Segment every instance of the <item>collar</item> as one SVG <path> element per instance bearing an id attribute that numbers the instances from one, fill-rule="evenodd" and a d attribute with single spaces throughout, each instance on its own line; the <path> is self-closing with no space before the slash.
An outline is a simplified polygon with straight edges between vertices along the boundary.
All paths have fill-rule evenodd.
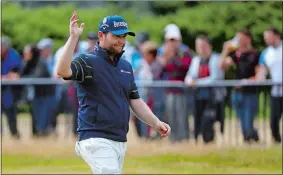
<path id="1" fill-rule="evenodd" d="M 206 58 L 199 55 L 201 59 L 202 60 L 206 62 L 210 62 L 209 61 L 211 58 L 213 53 L 211 52 L 209 56 Z"/>
<path id="2" fill-rule="evenodd" d="M 96 44 L 93 52 L 98 54 L 98 55 L 106 60 L 111 64 L 115 66 L 117 66 L 118 63 L 122 55 L 125 51 L 123 49 L 122 51 L 119 55 L 115 56 L 117 57 L 113 59 L 115 60 L 111 60 L 110 57 L 110 55 L 108 51 L 105 49 L 101 48 L 101 45 L 100 47 L 99 42 L 96 42 Z"/>

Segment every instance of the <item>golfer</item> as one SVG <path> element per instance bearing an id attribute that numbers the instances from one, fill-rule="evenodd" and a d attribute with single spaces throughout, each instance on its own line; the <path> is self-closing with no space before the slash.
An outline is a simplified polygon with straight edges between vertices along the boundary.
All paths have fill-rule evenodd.
<path id="1" fill-rule="evenodd" d="M 120 59 L 123 53 L 123 49 L 127 35 L 134 36 L 136 35 L 128 29 L 128 25 L 124 18 L 117 16 L 108 16 L 102 19 L 99 25 L 98 37 L 99 39 L 95 46 L 95 49 L 90 54 L 83 54 L 72 60 L 72 57 L 77 43 L 84 28 L 84 24 L 78 25 L 78 16 L 75 11 L 70 20 L 70 35 L 64 47 L 62 55 L 56 66 L 56 74 L 61 77 L 67 80 L 75 80 L 77 87 L 77 94 L 79 102 L 78 117 L 78 140 L 76 143 L 76 153 L 87 162 L 94 174 L 121 174 L 126 148 L 127 134 L 129 127 L 130 107 L 137 117 L 146 123 L 160 133 L 162 138 L 170 135 L 170 126 L 161 121 L 153 114 L 144 101 L 140 99 L 134 79 L 133 71 L 130 63 L 123 59 Z"/>

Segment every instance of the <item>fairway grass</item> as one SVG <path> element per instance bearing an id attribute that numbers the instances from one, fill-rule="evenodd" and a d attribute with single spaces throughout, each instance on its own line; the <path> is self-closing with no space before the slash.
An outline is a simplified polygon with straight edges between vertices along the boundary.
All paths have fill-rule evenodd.
<path id="1" fill-rule="evenodd" d="M 282 173 L 282 145 L 274 146 L 268 149 L 233 149 L 223 152 L 217 151 L 199 155 L 195 154 L 191 155 L 187 154 L 169 154 L 146 156 L 134 156 L 128 155 L 125 160 L 124 169 L 124 173 L 172 173 L 177 174 L 184 173 L 186 174 L 197 173 L 201 174 L 206 173 L 212 174 L 213 173 L 244 173 L 277 174 Z M 3 153 L 2 156 L 2 174 L 8 174 L 27 173 L 32 174 L 61 173 L 79 173 L 90 174 L 91 172 L 89 168 L 83 160 L 73 155 L 63 156 L 45 155 L 43 156 L 37 155 L 15 154 Z"/>

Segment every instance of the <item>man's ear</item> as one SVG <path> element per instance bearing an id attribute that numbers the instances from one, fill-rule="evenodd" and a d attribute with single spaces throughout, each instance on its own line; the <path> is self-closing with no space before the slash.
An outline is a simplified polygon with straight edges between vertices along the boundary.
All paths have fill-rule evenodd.
<path id="1" fill-rule="evenodd" d="M 98 33 L 98 38 L 101 39 L 106 35 L 102 32 L 100 30 Z"/>

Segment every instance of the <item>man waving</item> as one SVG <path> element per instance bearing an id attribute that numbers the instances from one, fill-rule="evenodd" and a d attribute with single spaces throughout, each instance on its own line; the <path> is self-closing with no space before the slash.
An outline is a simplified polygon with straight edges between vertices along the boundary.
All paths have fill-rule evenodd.
<path id="1" fill-rule="evenodd" d="M 117 16 L 107 16 L 100 22 L 98 36 L 99 40 L 92 53 L 80 55 L 72 61 L 73 53 L 78 40 L 83 31 L 84 24 L 78 25 L 78 16 L 75 11 L 70 20 L 70 36 L 64 47 L 63 53 L 56 67 L 56 71 L 57 75 L 65 79 L 76 81 L 79 102 L 78 119 L 78 140 L 76 143 L 76 153 L 85 160 L 91 168 L 93 173 L 98 174 L 118 174 L 122 173 L 122 167 L 126 149 L 127 134 L 129 127 L 130 107 L 138 118 L 142 120 L 160 133 L 162 137 L 169 136 L 171 128 L 167 124 L 161 121 L 155 116 L 144 102 L 140 99 L 134 79 L 132 68 L 129 62 L 120 58 L 124 51 L 125 40 L 127 35 L 134 36 L 136 35 L 128 29 L 128 25 L 124 18 Z"/>

